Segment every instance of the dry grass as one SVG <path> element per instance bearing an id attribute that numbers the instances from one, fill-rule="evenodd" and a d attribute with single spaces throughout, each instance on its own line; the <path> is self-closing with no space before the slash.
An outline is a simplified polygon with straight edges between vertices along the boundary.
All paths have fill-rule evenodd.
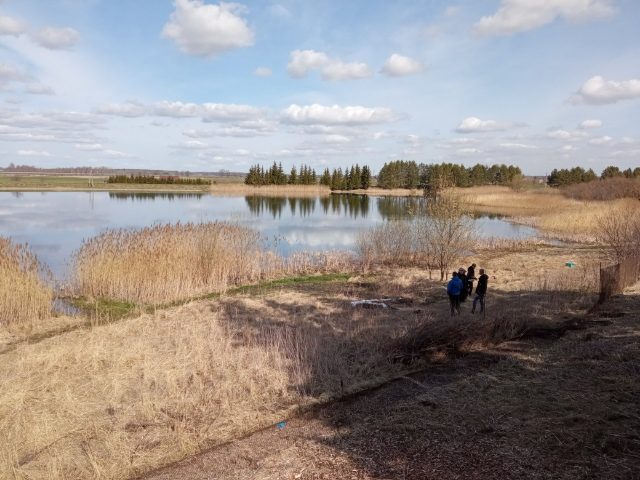
<path id="1" fill-rule="evenodd" d="M 230 286 L 253 282 L 261 278 L 264 272 L 263 257 L 259 234 L 253 230 L 225 223 L 159 225 L 138 230 L 111 230 L 84 242 L 75 255 L 74 283 L 77 294 L 88 297 L 115 299 L 150 304 L 160 304 L 187 298 L 200 294 L 224 290 Z"/>
<path id="2" fill-rule="evenodd" d="M 42 267 L 34 254 L 24 245 L 15 245 L 8 239 L 0 237 L 0 325 L 11 328 L 29 329 L 33 324 L 50 316 L 52 307 L 53 291 L 41 278 Z"/>
<path id="3" fill-rule="evenodd" d="M 215 184 L 210 187 L 210 193 L 213 195 L 246 195 L 269 196 L 285 196 L 292 195 L 297 197 L 312 196 L 328 196 L 331 192 L 328 186 L 320 185 L 275 185 L 253 186 L 240 183 L 235 183 L 231 184 Z"/>
<path id="4" fill-rule="evenodd" d="M 557 234 L 565 239 L 572 238 L 576 240 L 593 241 L 602 217 L 613 215 L 620 215 L 631 206 L 637 208 L 638 204 L 636 200 L 628 199 L 621 199 L 609 201 L 581 201 L 567 198 L 557 189 L 549 189 L 530 191 L 515 191 L 505 187 L 474 187 L 465 189 L 452 189 L 447 193 L 462 199 L 469 210 L 477 212 L 490 213 L 515 217 L 518 223 L 531 225 L 549 233 Z"/>
<path id="5" fill-rule="evenodd" d="M 4 355 L 0 370 L 3 386 L 0 395 L 0 478 L 28 479 L 35 478 L 127 478 L 285 418 L 296 407 L 361 388 L 403 367 L 389 363 L 385 345 L 405 331 L 411 320 L 382 317 L 369 311 L 342 311 L 341 294 L 329 302 L 294 291 L 260 300 L 250 298 L 198 303 L 120 323 L 68 334 L 33 345 L 24 345 Z"/>
<path id="6" fill-rule="evenodd" d="M 450 321 L 442 283 L 428 281 L 426 272 L 417 269 L 380 272 L 376 279 L 356 278 L 348 282 L 283 288 L 263 296 L 247 295 L 198 302 L 109 325 L 69 333 L 34 344 L 23 344 L 3 355 L 0 364 L 0 437 L 7 440 L 0 443 L 0 477 L 24 480 L 34 478 L 128 478 L 280 420 L 298 407 L 358 390 L 397 375 L 409 368 L 394 359 L 400 339 L 413 338 L 418 330 L 427 336 L 429 347 L 448 349 L 452 343 L 463 349 L 476 349 L 519 334 L 523 325 L 553 323 L 559 314 L 584 307 L 583 283 L 587 270 L 564 270 L 558 263 L 567 250 L 551 254 L 545 250 L 533 261 L 530 254 L 514 253 L 487 263 L 478 258 L 479 266 L 489 267 L 491 277 L 486 324 L 467 314 L 456 320 L 466 328 L 462 332 Z M 364 310 L 350 308 L 349 299 L 402 296 L 409 302 L 393 310 Z M 518 270 L 511 279 L 506 268 L 520 268 L 520 261 L 527 262 L 529 276 Z M 542 279 L 551 277 L 543 265 L 559 272 L 556 280 L 543 283 Z M 580 267 L 588 263 L 576 258 Z"/>
<path id="7" fill-rule="evenodd" d="M 347 269 L 349 264 L 349 255 L 329 252 L 308 254 L 300 253 L 285 259 L 274 253 L 264 249 L 259 233 L 251 229 L 227 223 L 216 222 L 203 224 L 158 225 L 137 230 L 110 230 L 85 242 L 75 255 L 74 288 L 77 295 L 92 298 L 104 298 L 146 304 L 158 305 L 187 299 L 205 294 L 224 291 L 230 287 L 249 284 L 262 280 L 297 274 L 306 274 Z"/>

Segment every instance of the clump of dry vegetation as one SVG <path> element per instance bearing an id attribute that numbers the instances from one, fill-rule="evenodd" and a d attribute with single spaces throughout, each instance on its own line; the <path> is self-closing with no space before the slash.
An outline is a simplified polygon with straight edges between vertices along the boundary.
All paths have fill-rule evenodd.
<path id="1" fill-rule="evenodd" d="M 253 282 L 263 275 L 262 252 L 259 234 L 253 230 L 226 223 L 158 225 L 137 230 L 109 230 L 98 236 L 85 241 L 75 255 L 74 281 L 76 290 L 80 295 L 96 298 L 107 298 L 151 304 L 162 304 L 209 292 L 224 290 L 230 286 Z"/>
<path id="2" fill-rule="evenodd" d="M 565 197 L 560 190 L 549 188 L 545 189 L 519 192 L 505 187 L 474 187 L 466 189 L 452 189 L 446 194 L 461 199 L 467 209 L 474 212 L 491 213 L 511 216 L 519 223 L 533 226 L 542 230 L 549 235 L 559 237 L 563 239 L 590 242 L 594 241 L 600 226 L 600 219 L 604 216 L 620 216 L 630 208 L 638 208 L 638 200 L 626 198 L 605 201 L 591 200 L 578 200 Z"/>
<path id="3" fill-rule="evenodd" d="M 52 288 L 41 278 L 43 268 L 39 261 L 26 245 L 12 243 L 9 239 L 0 237 L 0 324 L 13 328 L 28 326 L 49 316 L 52 308 L 53 294 Z"/>
<path id="4" fill-rule="evenodd" d="M 348 269 L 351 261 L 348 255 L 332 252 L 300 253 L 284 258 L 264 248 L 260 234 L 255 230 L 229 223 L 214 222 L 201 224 L 158 225 L 137 230 L 109 230 L 98 236 L 85 241 L 74 257 L 74 287 L 77 294 L 84 297 L 113 299 L 144 304 L 158 305 L 187 299 L 205 294 L 224 291 L 230 287 L 249 284 L 257 281 L 302 273 L 307 274 Z"/>
<path id="5" fill-rule="evenodd" d="M 640 200 L 640 179 L 634 178 L 614 177 L 585 183 L 578 183 L 564 187 L 560 190 L 564 195 L 570 198 L 584 201 L 589 200 L 601 201 L 628 198 Z"/>
<path id="6" fill-rule="evenodd" d="M 364 269 L 367 270 L 372 264 L 393 265 L 410 265 L 421 264 L 430 270 L 438 270 L 441 281 L 452 264 L 470 250 L 475 242 L 475 232 L 469 217 L 465 215 L 460 204 L 455 198 L 441 197 L 427 203 L 425 208 L 415 213 L 411 221 L 393 221 L 385 223 L 361 234 L 357 240 L 357 246 Z"/>

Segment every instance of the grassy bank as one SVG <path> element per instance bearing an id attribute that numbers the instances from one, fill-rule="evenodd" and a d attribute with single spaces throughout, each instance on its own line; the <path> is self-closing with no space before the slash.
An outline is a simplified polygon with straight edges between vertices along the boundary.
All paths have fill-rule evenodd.
<path id="1" fill-rule="evenodd" d="M 113 184 L 107 183 L 107 176 L 42 175 L 36 174 L 11 174 L 1 173 L 0 178 L 0 191 L 111 191 L 144 192 L 208 192 L 210 186 L 178 185 L 123 184 Z M 226 177 L 213 177 L 209 179 L 215 182 L 226 182 L 230 180 Z"/>
<path id="2" fill-rule="evenodd" d="M 474 259 L 489 270 L 492 293 L 484 323 L 466 313 L 450 324 L 442 283 L 429 280 L 428 273 L 420 269 L 376 269 L 371 277 L 338 276 L 289 278 L 235 290 L 235 295 L 204 299 L 105 325 L 70 332 L 32 344 L 26 343 L 3 355 L 0 372 L 4 387 L 0 393 L 0 435 L 7 440 L 0 445 L 0 478 L 128 478 L 288 417 L 295 409 L 373 385 L 413 368 L 428 359 L 445 360 L 452 338 L 457 350 L 471 351 L 521 334 L 525 326 L 555 324 L 559 315 L 585 311 L 595 296 L 589 267 L 593 251 L 587 250 L 573 257 L 579 267 L 569 270 L 562 263 L 570 250 L 559 248 Z M 350 301 L 356 299 L 403 297 L 394 309 L 372 310 L 351 308 Z M 414 358 L 416 349 L 422 351 L 410 366 L 393 360 L 406 351 Z M 513 270 L 525 264 L 531 270 L 526 277 Z"/>
<path id="3" fill-rule="evenodd" d="M 223 196 L 228 195 L 240 195 L 273 196 L 277 197 L 286 196 L 291 196 L 300 197 L 309 196 L 313 197 L 320 196 L 327 196 L 331 194 L 330 189 L 323 185 L 273 185 L 253 186 L 238 182 L 239 183 L 218 184 L 210 186 L 210 194 Z"/>
<path id="4" fill-rule="evenodd" d="M 452 189 L 447 193 L 462 200 L 469 210 L 480 213 L 489 213 L 503 215 L 515 218 L 518 222 L 532 225 L 544 231 L 566 236 L 580 240 L 593 240 L 599 226 L 600 219 L 607 216 L 623 215 L 630 208 L 640 208 L 640 203 L 635 199 L 620 199 L 605 201 L 581 201 L 566 197 L 560 190 L 548 188 L 544 189 L 524 191 L 515 191 L 507 187 L 474 187 L 463 189 Z"/>

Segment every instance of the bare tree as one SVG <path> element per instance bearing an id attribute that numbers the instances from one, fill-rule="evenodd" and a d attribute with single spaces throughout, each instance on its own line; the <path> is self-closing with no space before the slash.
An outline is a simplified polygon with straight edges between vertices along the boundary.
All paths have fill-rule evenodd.
<path id="1" fill-rule="evenodd" d="M 601 217 L 598 222 L 597 238 L 599 242 L 611 248 L 615 257 L 616 261 L 620 262 L 627 258 L 640 255 L 640 209 L 637 207 L 628 207 L 627 209 L 610 215 Z"/>
<path id="2" fill-rule="evenodd" d="M 429 263 L 440 271 L 440 279 L 444 280 L 447 272 L 454 262 L 469 252 L 473 246 L 476 233 L 470 218 L 464 214 L 461 204 L 456 199 L 446 196 L 442 196 L 429 200 L 424 215 L 416 221 L 420 246 Z"/>

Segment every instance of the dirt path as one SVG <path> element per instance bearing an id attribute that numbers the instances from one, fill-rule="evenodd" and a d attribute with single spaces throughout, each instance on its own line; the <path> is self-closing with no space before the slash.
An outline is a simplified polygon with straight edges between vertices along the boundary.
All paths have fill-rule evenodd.
<path id="1" fill-rule="evenodd" d="M 511 342 L 491 351 L 475 352 L 408 378 L 400 379 L 366 395 L 333 404 L 288 422 L 283 429 L 271 428 L 144 476 L 144 480 L 211 479 L 420 479 L 640 479 L 640 473 L 640 304 L 639 291 L 611 301 L 598 315 L 598 319 L 609 319 L 613 323 L 585 331 L 569 332 L 561 339 Z"/>

